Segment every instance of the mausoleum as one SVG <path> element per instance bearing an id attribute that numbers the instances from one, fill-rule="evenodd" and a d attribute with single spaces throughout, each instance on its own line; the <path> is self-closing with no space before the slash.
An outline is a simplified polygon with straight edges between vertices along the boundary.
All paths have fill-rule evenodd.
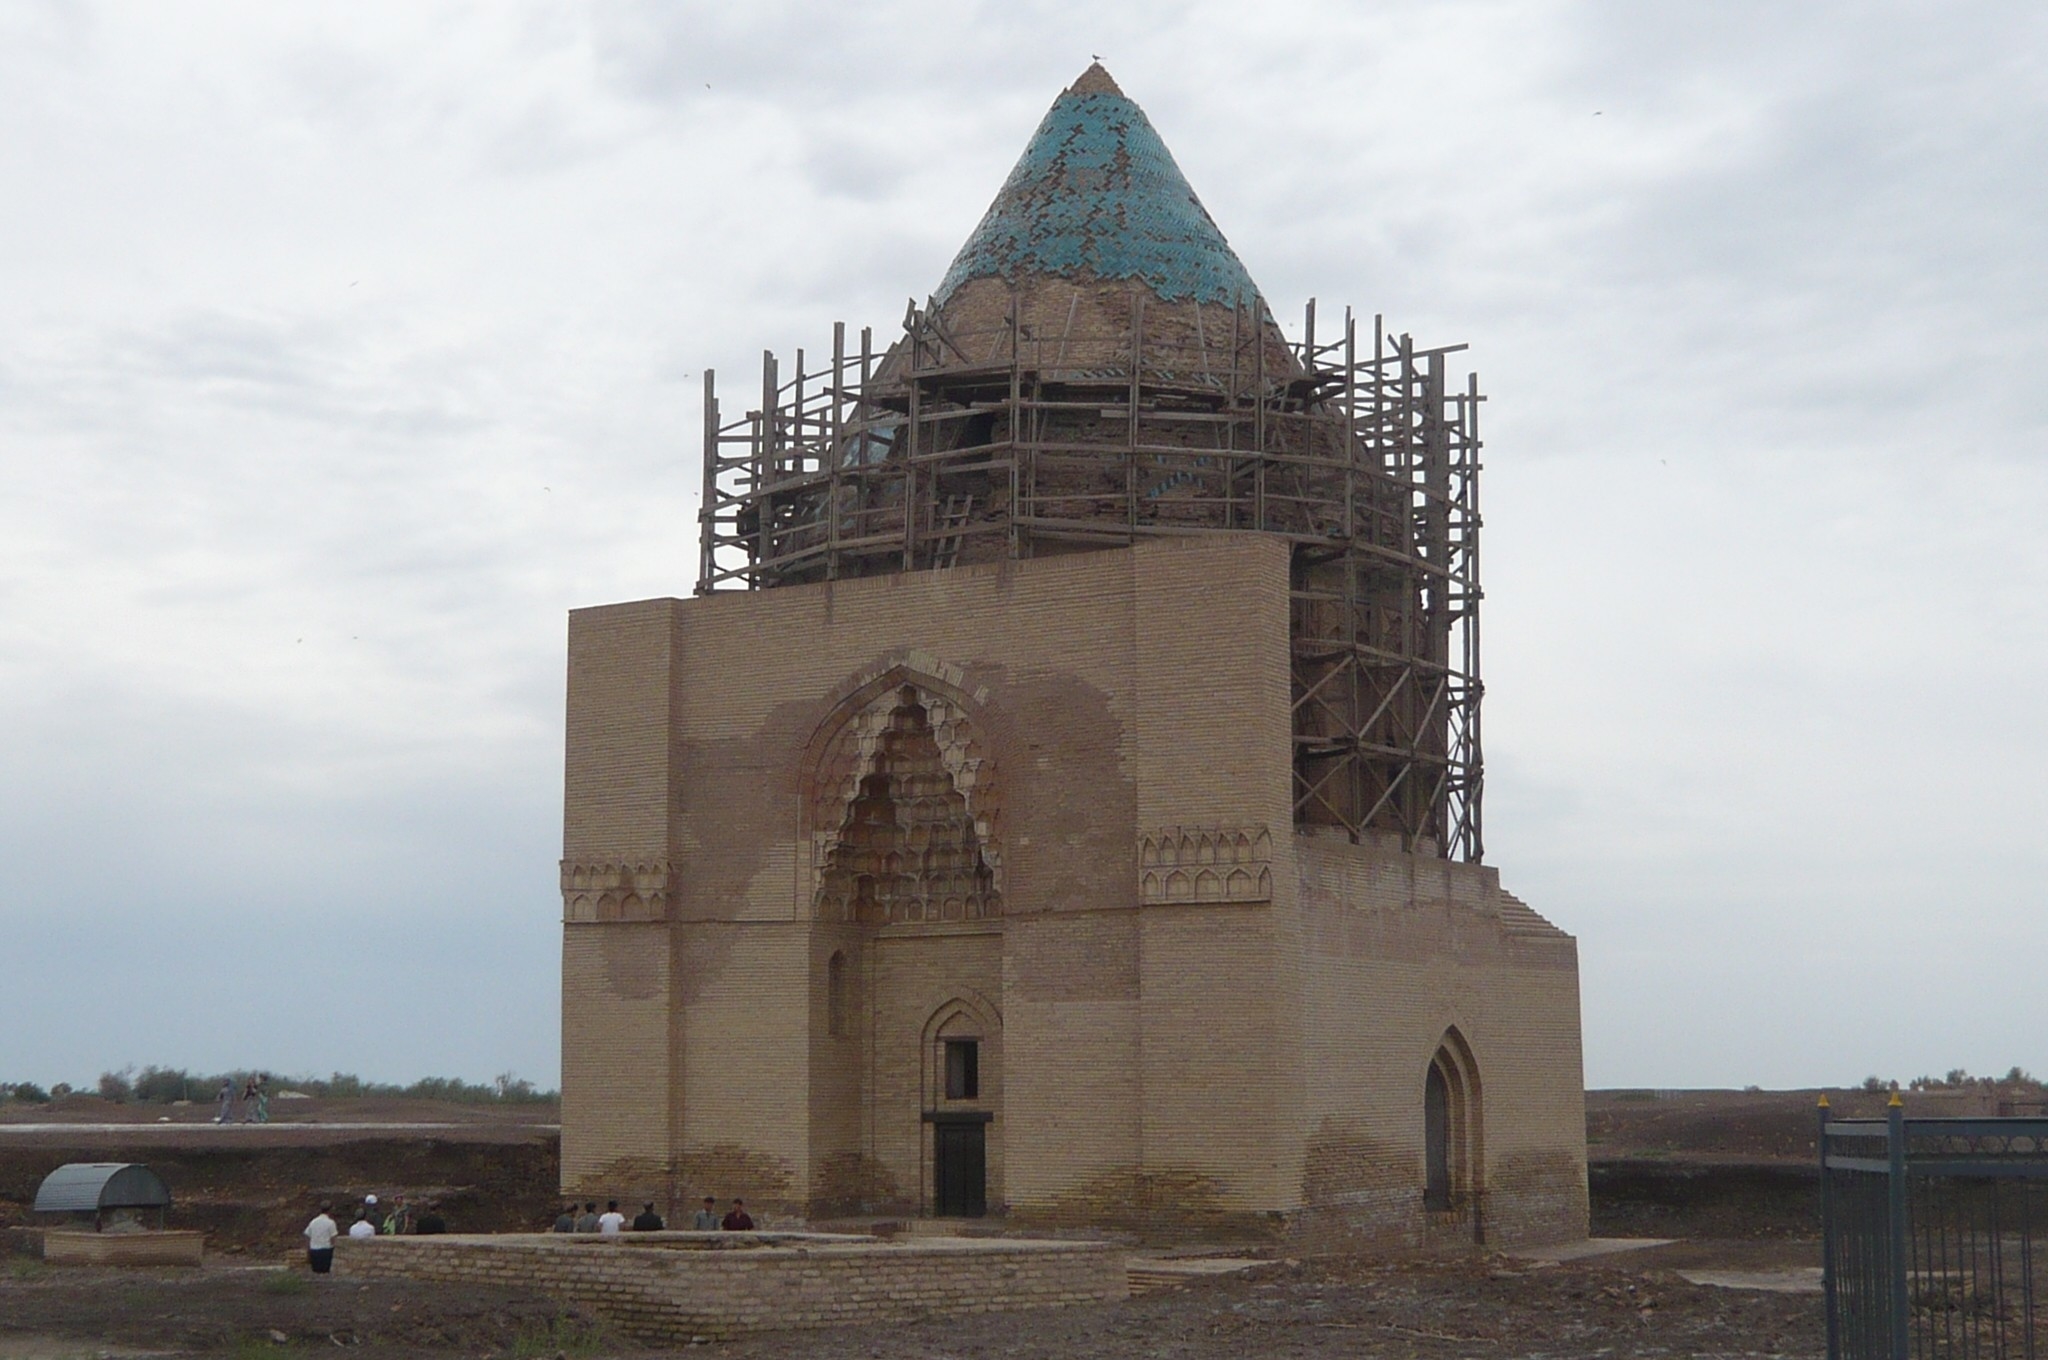
<path id="1" fill-rule="evenodd" d="M 1478 565 L 1479 388 L 1448 366 L 1458 347 L 1425 348 L 1375 322 L 1307 313 L 1290 338 L 1141 111 L 1097 65 L 1060 95 L 949 272 L 888 345 L 835 327 L 829 349 L 774 359 L 736 401 L 706 372 L 700 572 L 694 595 L 575 610 L 570 617 L 564 862 L 563 1181 L 565 1192 L 674 1204 L 739 1195 L 777 1217 L 978 1216 L 1268 1235 L 1313 1245 L 1516 1244 L 1584 1235 L 1587 1211 L 1576 943 L 1506 891 L 1484 856 Z"/>

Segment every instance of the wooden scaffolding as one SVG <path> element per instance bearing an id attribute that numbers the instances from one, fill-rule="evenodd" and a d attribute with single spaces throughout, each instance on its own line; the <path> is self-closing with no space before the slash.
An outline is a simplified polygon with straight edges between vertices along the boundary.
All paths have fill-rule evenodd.
<path id="1" fill-rule="evenodd" d="M 787 377 L 773 353 L 764 355 L 758 401 L 739 419 L 723 418 L 713 372 L 704 372 L 704 475 L 699 593 L 787 585 L 1085 550 L 1157 536 L 1256 530 L 1292 543 L 1294 810 L 1298 826 L 1340 830 L 1356 842 L 1396 836 L 1402 848 L 1475 862 L 1483 858 L 1478 536 L 1479 393 L 1475 374 L 1451 386 L 1445 360 L 1465 346 L 1423 349 L 1374 320 L 1367 336 L 1348 310 L 1334 337 L 1319 336 L 1311 301 L 1299 343 L 1285 342 L 1261 300 L 1209 307 L 1164 304 L 1131 287 L 1126 325 L 1077 337 L 1069 327 L 1027 325 L 1014 287 L 1006 314 L 973 331 L 931 306 L 908 310 L 904 335 L 885 353 L 835 325 L 830 359 L 815 364 L 799 349 Z"/>

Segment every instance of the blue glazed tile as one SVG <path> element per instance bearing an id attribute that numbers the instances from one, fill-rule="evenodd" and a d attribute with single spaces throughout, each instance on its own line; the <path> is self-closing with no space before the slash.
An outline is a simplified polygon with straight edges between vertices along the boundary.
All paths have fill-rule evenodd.
<path id="1" fill-rule="evenodd" d="M 1140 108 L 1122 94 L 1069 91 L 1056 100 L 987 212 L 951 266 L 934 297 L 941 304 L 966 281 L 984 277 L 1012 279 L 1035 274 L 1072 277 L 1085 270 L 1103 279 L 1143 281 L 1163 300 L 1231 304 L 1259 293 Z"/>

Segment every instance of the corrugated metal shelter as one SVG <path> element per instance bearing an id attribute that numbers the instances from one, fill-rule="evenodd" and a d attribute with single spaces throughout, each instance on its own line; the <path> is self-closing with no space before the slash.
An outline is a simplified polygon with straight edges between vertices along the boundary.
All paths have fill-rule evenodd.
<path id="1" fill-rule="evenodd" d="M 115 1210 L 157 1209 L 161 1226 L 163 1213 L 172 1202 L 166 1183 L 146 1165 L 121 1163 L 70 1163 L 53 1170 L 40 1184 L 33 1206 L 34 1212 L 90 1215 L 97 1226 L 103 1213 Z"/>

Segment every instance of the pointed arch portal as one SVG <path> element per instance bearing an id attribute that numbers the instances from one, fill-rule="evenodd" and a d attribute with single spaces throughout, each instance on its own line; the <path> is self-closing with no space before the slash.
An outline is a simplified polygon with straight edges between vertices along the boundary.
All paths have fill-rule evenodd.
<path id="1" fill-rule="evenodd" d="M 941 742 L 940 727 L 960 725 L 943 701 L 906 682 L 872 704 L 859 725 L 862 757 L 851 795 L 824 857 L 816 902 L 819 919 L 867 924 L 974 919 L 1002 914 L 996 867 L 984 830 L 955 774 L 961 763 L 957 733 L 950 753 Z"/>
<path id="2" fill-rule="evenodd" d="M 1424 1209 L 1433 1213 L 1469 1215 L 1475 1236 L 1482 1231 L 1479 1212 L 1481 1193 L 1482 1136 L 1479 1074 L 1471 1050 L 1455 1026 L 1445 1032 L 1425 1072 L 1423 1097 Z"/>

